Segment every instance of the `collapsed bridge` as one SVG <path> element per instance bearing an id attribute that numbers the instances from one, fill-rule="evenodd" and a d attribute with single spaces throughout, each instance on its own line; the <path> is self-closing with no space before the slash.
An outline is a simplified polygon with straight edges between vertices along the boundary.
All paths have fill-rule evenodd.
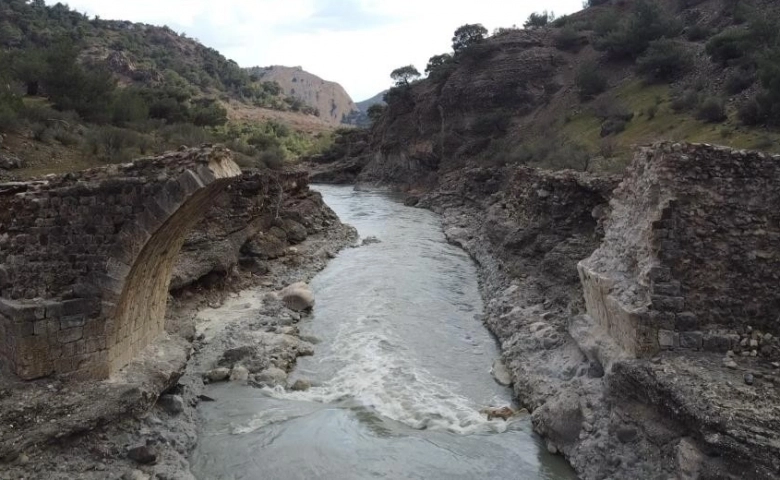
<path id="1" fill-rule="evenodd" d="M 205 146 L 197 149 L 187 149 L 122 165 L 114 165 L 73 173 L 48 177 L 40 181 L 0 184 L 0 359 L 19 377 L 27 380 L 57 374 L 73 379 L 102 379 L 119 370 L 164 331 L 164 318 L 172 269 L 188 231 L 202 218 L 211 202 L 241 172 L 226 148 Z"/>

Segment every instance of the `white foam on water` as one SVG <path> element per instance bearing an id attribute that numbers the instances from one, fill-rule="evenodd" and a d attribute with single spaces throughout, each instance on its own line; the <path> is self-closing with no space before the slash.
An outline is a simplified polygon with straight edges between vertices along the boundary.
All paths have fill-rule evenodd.
<path id="1" fill-rule="evenodd" d="M 356 403 L 367 410 L 417 429 L 442 430 L 457 434 L 498 433 L 506 431 L 509 423 L 502 420 L 489 421 L 479 410 L 484 407 L 455 392 L 457 386 L 449 384 L 414 364 L 414 360 L 399 346 L 400 342 L 378 328 L 376 322 L 364 316 L 341 326 L 331 348 L 332 353 L 322 358 L 320 362 L 332 362 L 341 367 L 333 377 L 322 384 L 303 392 L 287 392 L 282 389 L 266 389 L 266 394 L 275 398 L 331 404 L 341 402 Z"/>

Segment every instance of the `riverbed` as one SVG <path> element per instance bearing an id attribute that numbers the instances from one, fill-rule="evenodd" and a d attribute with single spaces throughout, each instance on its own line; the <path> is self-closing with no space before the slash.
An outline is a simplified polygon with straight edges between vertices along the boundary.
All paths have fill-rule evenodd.
<path id="1" fill-rule="evenodd" d="M 445 242 L 439 217 L 428 211 L 407 207 L 397 198 L 384 193 L 356 191 L 350 187 L 316 186 L 341 220 L 356 227 L 366 245 L 343 251 L 310 283 L 317 299 L 313 314 L 299 324 L 302 336 L 317 341 L 314 357 L 300 358 L 291 380 L 302 378 L 311 382 L 313 388 L 300 392 L 225 384 L 210 386 L 207 393 L 219 401 L 201 404 L 200 442 L 192 458 L 192 472 L 201 479 L 481 479 L 563 479 L 576 478 L 562 458 L 549 454 L 540 438 L 533 434 L 529 416 L 488 421 L 480 409 L 512 405 L 512 391 L 497 384 L 490 375 L 491 364 L 500 354 L 495 341 L 481 322 L 482 307 L 475 264 L 463 251 Z M 251 307 L 240 314 L 253 315 Z"/>

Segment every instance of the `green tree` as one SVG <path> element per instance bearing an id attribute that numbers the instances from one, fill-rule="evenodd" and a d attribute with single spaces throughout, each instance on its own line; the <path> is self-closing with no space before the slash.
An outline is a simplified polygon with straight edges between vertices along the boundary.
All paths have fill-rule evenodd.
<path id="1" fill-rule="evenodd" d="M 548 25 L 548 23 L 554 21 L 555 17 L 554 13 L 546 11 L 539 13 L 535 12 L 530 15 L 524 24 L 524 28 L 529 29 L 536 28 L 540 28 Z"/>
<path id="2" fill-rule="evenodd" d="M 412 65 L 408 65 L 403 67 L 398 68 L 391 72 L 391 79 L 395 81 L 395 86 L 403 86 L 407 85 L 412 81 L 418 79 L 421 75 L 417 69 Z"/>
<path id="3" fill-rule="evenodd" d="M 447 53 L 448 54 L 435 55 L 430 58 L 426 67 L 425 73 L 429 75 L 447 65 L 452 62 L 453 58 L 452 55 Z"/>
<path id="4" fill-rule="evenodd" d="M 458 28 L 455 32 L 452 40 L 453 50 L 456 54 L 473 45 L 483 41 L 488 33 L 488 30 L 480 24 L 467 24 Z"/>
<path id="5" fill-rule="evenodd" d="M 580 68 L 577 73 L 575 80 L 581 99 L 586 100 L 591 98 L 605 91 L 608 85 L 606 77 L 601 73 L 597 64 L 593 63 L 585 63 Z"/>

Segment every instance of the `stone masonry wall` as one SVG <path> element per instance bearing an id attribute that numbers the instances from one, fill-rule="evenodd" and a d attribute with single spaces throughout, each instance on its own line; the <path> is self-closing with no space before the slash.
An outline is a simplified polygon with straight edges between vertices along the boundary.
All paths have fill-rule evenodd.
<path id="1" fill-rule="evenodd" d="M 604 243 L 590 258 L 578 264 L 588 311 L 625 350 L 640 356 L 668 348 L 706 349 L 716 351 L 738 350 L 745 341 L 740 335 L 751 334 L 756 353 L 772 355 L 772 348 L 761 349 L 778 331 L 780 257 L 780 157 L 707 145 L 663 143 L 640 149 L 620 186 L 614 192 Z"/>
<path id="2" fill-rule="evenodd" d="M 0 185 L 0 356 L 21 378 L 30 379 L 56 373 L 78 378 L 101 378 L 124 365 L 129 359 L 161 332 L 171 267 L 188 229 L 201 217 L 210 199 L 240 172 L 226 149 L 203 147 L 168 154 L 123 165 L 116 165 L 47 178 L 41 181 Z"/>

